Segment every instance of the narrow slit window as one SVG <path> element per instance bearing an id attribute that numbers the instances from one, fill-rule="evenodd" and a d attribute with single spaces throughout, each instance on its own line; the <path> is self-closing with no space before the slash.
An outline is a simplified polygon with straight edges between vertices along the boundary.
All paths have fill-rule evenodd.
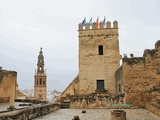
<path id="1" fill-rule="evenodd" d="M 121 85 L 119 83 L 119 92 L 121 92 Z"/>
<path id="2" fill-rule="evenodd" d="M 99 45 L 98 49 L 99 55 L 103 55 L 103 46 L 101 45 Z"/>

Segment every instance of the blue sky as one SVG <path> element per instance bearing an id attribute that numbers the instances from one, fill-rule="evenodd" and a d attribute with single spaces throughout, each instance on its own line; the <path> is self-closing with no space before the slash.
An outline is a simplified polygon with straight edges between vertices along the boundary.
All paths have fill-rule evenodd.
<path id="1" fill-rule="evenodd" d="M 71 82 L 78 73 L 78 24 L 83 21 L 84 16 L 89 23 L 90 17 L 94 22 L 98 16 L 99 17 L 99 21 L 103 21 L 104 16 L 106 16 L 106 21 L 112 21 L 117 20 L 119 25 L 119 31 L 120 55 L 126 54 L 129 56 L 130 53 L 132 53 L 136 56 L 142 56 L 144 49 L 153 49 L 156 41 L 160 39 L 160 0 L 118 0 L 66 0 L 19 0 L 0 0 L 0 65 L 5 69 L 10 70 L 14 70 L 18 72 L 17 81 L 18 79 L 19 89 L 33 88 L 35 68 L 36 68 L 38 54 L 41 46 L 42 47 L 45 59 L 45 67 L 47 70 L 48 90 L 59 89 L 57 90 L 63 91 L 67 85 Z"/>

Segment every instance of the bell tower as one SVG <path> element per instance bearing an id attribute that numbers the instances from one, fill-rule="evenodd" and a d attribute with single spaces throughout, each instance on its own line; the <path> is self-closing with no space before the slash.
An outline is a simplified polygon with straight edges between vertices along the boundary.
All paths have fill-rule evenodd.
<path id="1" fill-rule="evenodd" d="M 38 56 L 37 69 L 35 72 L 34 81 L 34 97 L 39 100 L 42 101 L 46 101 L 47 87 L 47 80 L 46 71 L 44 69 L 44 58 L 42 48 L 40 48 L 40 51 Z"/>

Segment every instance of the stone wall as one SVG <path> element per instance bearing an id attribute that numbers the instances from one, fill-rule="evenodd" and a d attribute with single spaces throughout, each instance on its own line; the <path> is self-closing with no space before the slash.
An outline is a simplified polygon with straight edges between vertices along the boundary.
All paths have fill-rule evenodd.
<path id="1" fill-rule="evenodd" d="M 143 63 L 142 63 L 131 65 L 124 63 L 123 66 L 124 67 L 123 71 L 125 91 L 126 103 L 134 103 L 134 104 L 139 106 L 142 107 L 144 106 L 146 102 L 157 101 L 156 97 L 160 96 L 160 92 L 159 94 L 160 89 L 156 89 L 160 87 L 160 80 L 159 76 L 156 75 L 151 69 L 147 69 L 145 64 Z"/>
<path id="2" fill-rule="evenodd" d="M 83 96 L 76 96 L 72 97 L 70 101 L 70 105 L 69 108 L 76 109 L 87 109 L 102 108 L 115 109 L 130 108 L 136 108 L 138 107 L 131 104 L 123 104 L 123 100 L 124 96 L 123 94 L 116 96 L 111 96 L 108 94 L 89 94 L 91 95 Z"/>
<path id="3" fill-rule="evenodd" d="M 136 57 L 126 58 L 128 57 L 123 58 L 122 68 L 123 74 L 123 76 L 116 81 L 116 83 L 120 82 L 124 83 L 125 102 L 128 103 L 130 103 L 140 107 L 144 107 L 146 102 L 155 102 L 160 100 L 160 50 L 160 46 L 158 46 L 160 41 L 156 41 L 158 42 L 155 45 L 155 49 L 150 50 L 148 49 L 145 50 L 144 53 L 143 57 Z M 117 88 L 120 86 L 116 86 Z M 120 71 L 119 74 L 121 74 Z"/>
<path id="4" fill-rule="evenodd" d="M 47 114 L 56 110 L 60 109 L 60 105 L 56 104 L 46 104 L 44 105 L 35 107 L 31 107 L 19 110 L 16 110 L 11 112 L 1 113 L 0 116 L 0 120 L 33 120 L 31 119 L 36 118 L 43 115 Z"/>
<path id="5" fill-rule="evenodd" d="M 115 73 L 115 77 L 116 83 L 115 84 L 116 94 L 118 95 L 119 94 L 123 94 L 124 93 L 124 89 L 123 76 L 123 66 L 122 66 L 118 68 Z"/>
<path id="6" fill-rule="evenodd" d="M 16 82 L 16 79 L 17 79 L 17 72 L 14 71 L 7 71 L 7 70 L 0 69 L 0 102 L 9 102 L 10 97 L 12 95 L 13 92 L 15 97 L 16 88 L 15 86 L 16 86 L 17 82 Z M 15 89 L 13 88 L 14 90 L 11 90 L 12 87 L 15 87 Z"/>

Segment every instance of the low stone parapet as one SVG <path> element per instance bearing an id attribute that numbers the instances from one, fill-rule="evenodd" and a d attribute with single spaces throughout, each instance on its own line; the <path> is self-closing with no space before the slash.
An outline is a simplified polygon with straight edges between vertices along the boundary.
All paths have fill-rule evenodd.
<path id="1" fill-rule="evenodd" d="M 15 99 L 15 102 L 24 102 L 28 103 L 39 104 L 41 103 L 44 104 L 42 103 L 46 104 L 49 102 L 45 101 L 41 101 L 33 99 L 34 100 L 30 99 Z"/>
<path id="2" fill-rule="evenodd" d="M 33 120 L 31 119 L 36 118 L 43 115 L 47 114 L 56 110 L 60 109 L 60 105 L 58 104 L 46 104 L 38 106 L 34 107 L 31 107 L 19 110 L 15 110 L 11 112 L 7 112 L 3 113 L 0 114 L 0 120 Z"/>

